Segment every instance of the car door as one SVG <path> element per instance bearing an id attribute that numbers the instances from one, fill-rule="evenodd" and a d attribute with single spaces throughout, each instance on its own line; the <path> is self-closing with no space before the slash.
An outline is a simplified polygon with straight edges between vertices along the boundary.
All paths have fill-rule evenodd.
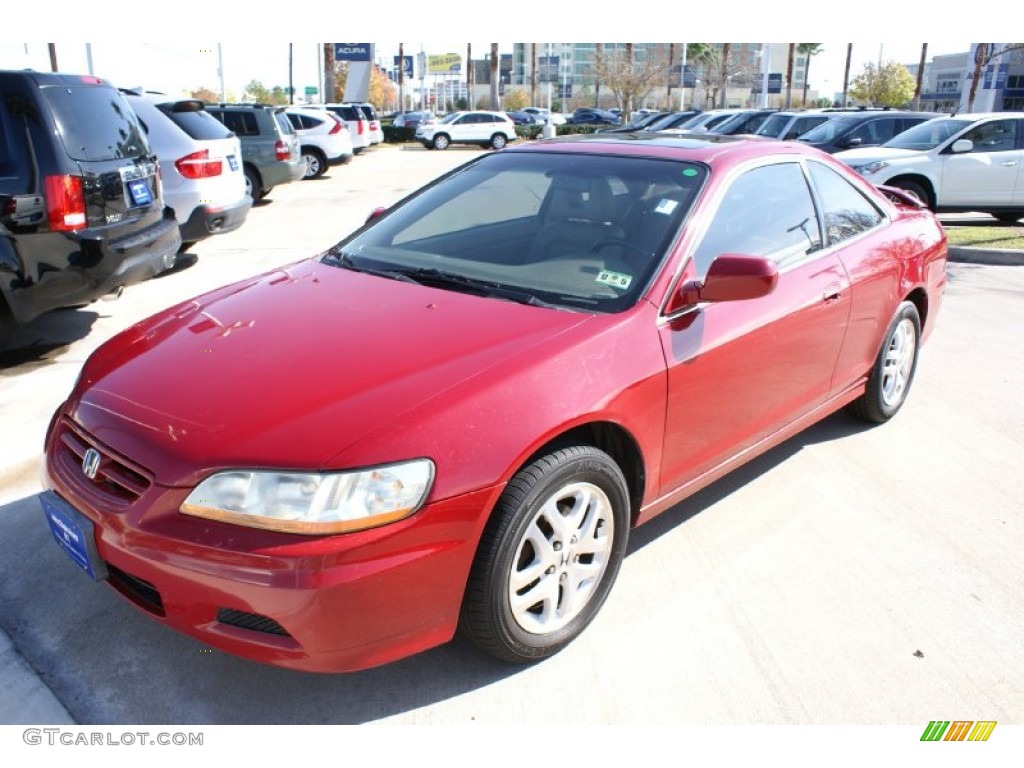
<path id="1" fill-rule="evenodd" d="M 703 279 L 713 259 L 722 254 L 747 254 L 773 258 L 779 266 L 778 284 L 770 295 L 754 300 L 699 304 L 665 320 L 659 329 L 668 371 L 668 395 L 662 476 L 664 494 L 708 472 L 823 403 L 830 393 L 834 368 L 843 339 L 849 312 L 847 272 L 835 253 L 823 251 L 820 224 L 801 162 L 788 160 L 752 168 L 735 177 L 720 196 L 715 213 L 693 251 L 683 277 Z"/>
<path id="2" fill-rule="evenodd" d="M 938 205 L 951 205 L 1008 206 L 1013 204 L 1024 151 L 1021 147 L 1021 120 L 1012 118 L 987 121 L 970 129 L 956 139 L 972 140 L 973 147 L 969 152 L 952 153 L 952 143 L 940 156 L 944 164 L 938 196 Z"/>

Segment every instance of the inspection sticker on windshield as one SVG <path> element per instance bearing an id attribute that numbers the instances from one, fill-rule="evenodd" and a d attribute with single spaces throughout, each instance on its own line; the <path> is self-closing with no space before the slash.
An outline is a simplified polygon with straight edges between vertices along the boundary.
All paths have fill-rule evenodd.
<path id="1" fill-rule="evenodd" d="M 654 209 L 654 212 L 666 215 L 671 215 L 679 205 L 678 201 L 670 199 L 661 199 Z"/>
<path id="2" fill-rule="evenodd" d="M 596 278 L 596 282 L 624 290 L 628 288 L 634 278 L 630 275 L 614 272 L 606 270 L 602 270 Z"/>

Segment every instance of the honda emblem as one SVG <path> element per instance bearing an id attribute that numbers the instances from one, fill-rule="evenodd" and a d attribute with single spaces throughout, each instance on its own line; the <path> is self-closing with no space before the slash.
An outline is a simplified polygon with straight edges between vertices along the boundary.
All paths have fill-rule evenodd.
<path id="1" fill-rule="evenodd" d="M 90 447 L 85 453 L 82 462 L 82 472 L 90 479 L 95 479 L 100 463 L 101 457 L 98 451 Z"/>

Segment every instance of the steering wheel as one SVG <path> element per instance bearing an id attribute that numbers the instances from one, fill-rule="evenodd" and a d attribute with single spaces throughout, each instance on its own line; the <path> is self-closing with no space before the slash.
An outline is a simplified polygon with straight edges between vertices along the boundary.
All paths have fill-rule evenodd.
<path id="1" fill-rule="evenodd" d="M 599 240 L 593 244 L 589 250 L 592 253 L 596 253 L 610 246 L 618 246 L 636 253 L 646 259 L 650 259 L 652 255 L 650 252 L 623 238 L 613 237 L 607 237 Z"/>

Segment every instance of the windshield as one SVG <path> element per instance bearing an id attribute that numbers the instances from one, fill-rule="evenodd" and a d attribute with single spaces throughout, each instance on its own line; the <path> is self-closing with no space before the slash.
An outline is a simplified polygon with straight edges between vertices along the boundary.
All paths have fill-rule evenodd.
<path id="1" fill-rule="evenodd" d="M 903 132 L 882 145 L 883 147 L 925 151 L 933 149 L 972 124 L 972 119 L 939 118 L 921 123 Z"/>
<path id="2" fill-rule="evenodd" d="M 636 302 L 652 278 L 683 223 L 707 175 L 703 165 L 647 158 L 522 151 L 483 156 L 412 196 L 364 230 L 339 243 L 324 258 L 325 263 L 395 279 L 525 303 L 581 311 L 612 312 L 625 310 Z"/>
<path id="3" fill-rule="evenodd" d="M 786 127 L 792 119 L 792 115 L 776 114 L 769 117 L 761 126 L 757 131 L 755 135 L 775 137 L 781 136 Z"/>
<path id="4" fill-rule="evenodd" d="M 861 118 L 855 117 L 838 117 L 830 120 L 812 129 L 799 137 L 797 141 L 812 143 L 829 143 L 834 141 L 860 122 Z"/>

